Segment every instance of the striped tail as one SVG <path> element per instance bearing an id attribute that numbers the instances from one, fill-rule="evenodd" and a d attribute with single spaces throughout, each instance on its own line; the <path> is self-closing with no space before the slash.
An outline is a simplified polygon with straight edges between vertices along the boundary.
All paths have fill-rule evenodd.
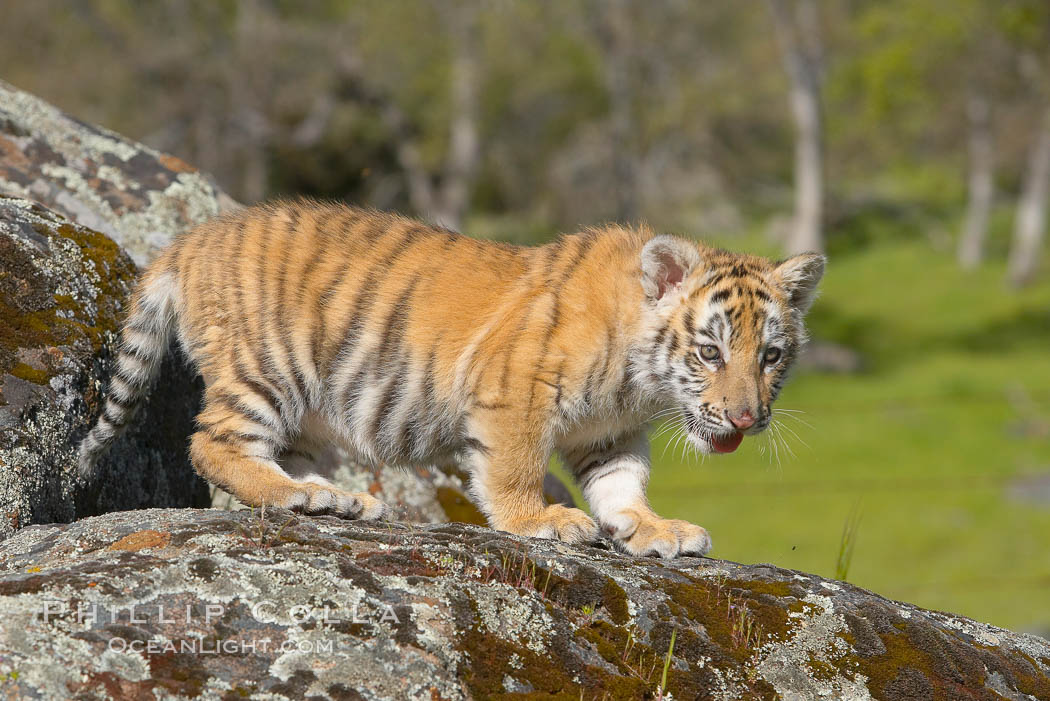
<path id="1" fill-rule="evenodd" d="M 130 313 L 122 329 L 122 341 L 118 350 L 115 369 L 107 391 L 103 412 L 95 426 L 80 444 L 79 469 L 82 477 L 91 478 L 98 460 L 124 431 L 149 391 L 168 349 L 174 326 L 175 314 L 175 287 L 173 274 L 166 271 L 159 274 L 147 274 L 132 296 Z"/>

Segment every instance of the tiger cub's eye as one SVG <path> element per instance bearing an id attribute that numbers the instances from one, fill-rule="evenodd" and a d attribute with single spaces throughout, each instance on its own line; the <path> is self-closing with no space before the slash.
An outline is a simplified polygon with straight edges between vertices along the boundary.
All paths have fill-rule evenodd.
<path id="1" fill-rule="evenodd" d="M 769 347 L 764 354 L 764 365 L 774 365 L 781 359 L 782 355 L 781 349 L 774 347 Z"/>
<path id="2" fill-rule="evenodd" d="M 718 360 L 720 356 L 720 351 L 716 346 L 708 344 L 699 346 L 699 355 L 703 360 L 712 361 Z"/>

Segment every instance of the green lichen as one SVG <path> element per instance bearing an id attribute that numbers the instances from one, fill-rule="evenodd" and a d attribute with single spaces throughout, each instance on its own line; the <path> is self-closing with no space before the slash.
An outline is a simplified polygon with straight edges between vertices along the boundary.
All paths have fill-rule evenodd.
<path id="1" fill-rule="evenodd" d="M 686 575 L 687 581 L 667 581 L 661 587 L 670 595 L 669 606 L 673 614 L 701 622 L 712 640 L 738 663 L 743 664 L 749 661 L 754 649 L 770 639 L 786 639 L 791 631 L 789 612 L 802 610 L 802 605 L 796 600 L 784 602 L 779 599 L 792 596 L 792 588 L 788 583 L 751 580 L 695 578 Z"/>
<path id="2" fill-rule="evenodd" d="M 30 368 L 18 359 L 19 350 L 34 348 L 77 348 L 83 338 L 92 353 L 98 353 L 104 344 L 119 328 L 122 317 L 121 305 L 135 272 L 134 265 L 115 243 L 101 234 L 65 223 L 53 227 L 35 219 L 31 225 L 37 233 L 49 239 L 64 238 L 76 243 L 84 260 L 84 275 L 92 265 L 98 279 L 94 281 L 99 293 L 94 301 L 98 308 L 91 314 L 84 303 L 66 294 L 55 294 L 48 275 L 39 270 L 34 257 L 16 244 L 10 235 L 0 236 L 0 363 L 0 374 L 9 373 L 36 384 L 46 384 L 58 371 L 50 363 L 44 368 Z"/>
<path id="3" fill-rule="evenodd" d="M 461 668 L 462 680 L 474 698 L 495 699 L 505 698 L 526 699 L 532 698 L 578 700 L 585 688 L 572 679 L 570 670 L 556 659 L 539 654 L 525 646 L 481 630 L 478 624 L 463 630 L 456 649 L 470 656 L 471 663 Z M 533 691 L 526 694 L 507 694 L 504 688 L 503 679 L 508 673 L 518 681 L 532 686 Z M 475 603 L 471 603 L 475 620 L 481 617 Z"/>
<path id="4" fill-rule="evenodd" d="M 40 385 L 46 385 L 51 377 L 47 370 L 34 368 L 25 363 L 18 362 L 10 371 L 10 374 L 14 376 L 32 383 Z"/>
<path id="5" fill-rule="evenodd" d="M 610 577 L 608 577 L 602 591 L 602 603 L 608 613 L 614 622 L 621 624 L 626 623 L 629 619 L 628 598 L 626 592 Z"/>

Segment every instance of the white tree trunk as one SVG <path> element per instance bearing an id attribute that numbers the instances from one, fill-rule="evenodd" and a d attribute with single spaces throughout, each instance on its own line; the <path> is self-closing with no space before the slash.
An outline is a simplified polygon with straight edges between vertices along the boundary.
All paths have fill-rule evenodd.
<path id="1" fill-rule="evenodd" d="M 610 123 L 612 170 L 615 204 L 615 216 L 618 221 L 629 222 L 636 220 L 639 214 L 639 202 L 638 185 L 640 167 L 637 144 L 637 126 L 634 110 L 634 93 L 632 75 L 634 56 L 633 40 L 635 29 L 632 24 L 628 6 L 626 0 L 605 3 L 598 29 L 604 55 L 604 65 L 605 81 L 610 101 Z"/>
<path id="2" fill-rule="evenodd" d="M 452 108 L 449 137 L 449 150 L 446 157 L 440 192 L 432 214 L 438 224 L 456 230 L 460 228 L 467 209 L 480 157 L 480 150 L 477 126 L 478 116 L 477 83 L 479 79 L 477 48 L 477 18 L 474 11 L 461 8 L 454 11 L 451 34 L 454 51 L 450 89 Z"/>
<path id="3" fill-rule="evenodd" d="M 824 202 L 823 123 L 821 92 L 821 69 L 819 22 L 818 10 L 815 0 L 768 0 L 784 62 L 791 84 L 791 104 L 796 130 L 796 142 L 794 167 L 795 189 L 795 212 L 792 230 L 785 244 L 788 253 L 794 254 L 809 251 L 819 252 L 824 249 L 823 230 Z M 795 13 L 789 11 L 790 4 L 794 5 Z"/>
<path id="4" fill-rule="evenodd" d="M 823 130 L 819 86 L 814 78 L 795 85 L 792 90 L 792 104 L 796 124 L 795 181 L 795 218 L 793 230 L 786 247 L 790 255 L 809 251 L 818 252 L 824 249 L 822 227 L 824 200 L 823 149 Z"/>
<path id="5" fill-rule="evenodd" d="M 989 104 L 983 95 L 976 94 L 970 97 L 967 108 L 969 124 L 969 164 L 968 203 L 963 229 L 960 236 L 957 255 L 960 265 L 966 269 L 973 269 L 983 261 L 990 216 L 994 200 L 994 149 Z"/>
<path id="6" fill-rule="evenodd" d="M 1050 108 L 1047 108 L 1041 120 L 1029 157 L 1022 194 L 1018 203 L 1013 239 L 1009 255 L 1008 272 L 1009 283 L 1018 287 L 1030 283 L 1038 270 L 1040 252 L 1045 234 L 1048 198 L 1050 194 Z"/>

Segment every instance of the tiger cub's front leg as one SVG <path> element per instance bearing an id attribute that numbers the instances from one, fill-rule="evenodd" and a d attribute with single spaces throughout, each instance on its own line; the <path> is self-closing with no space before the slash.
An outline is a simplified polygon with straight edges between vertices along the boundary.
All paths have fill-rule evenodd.
<path id="1" fill-rule="evenodd" d="M 622 438 L 601 449 L 582 448 L 564 450 L 564 456 L 601 527 L 624 549 L 634 555 L 656 554 L 670 559 L 680 554 L 704 555 L 712 548 L 711 539 L 704 528 L 683 520 L 661 518 L 650 507 L 646 495 L 650 467 L 648 441 L 644 431 Z"/>
<path id="2" fill-rule="evenodd" d="M 499 407 L 479 411 L 471 420 L 471 434 L 465 465 L 471 472 L 471 492 L 492 526 L 497 529 L 524 536 L 555 539 L 571 543 L 593 542 L 599 529 L 594 521 L 582 510 L 557 504 L 547 505 L 543 495 L 543 485 L 552 449 L 539 423 L 514 408 Z"/>

